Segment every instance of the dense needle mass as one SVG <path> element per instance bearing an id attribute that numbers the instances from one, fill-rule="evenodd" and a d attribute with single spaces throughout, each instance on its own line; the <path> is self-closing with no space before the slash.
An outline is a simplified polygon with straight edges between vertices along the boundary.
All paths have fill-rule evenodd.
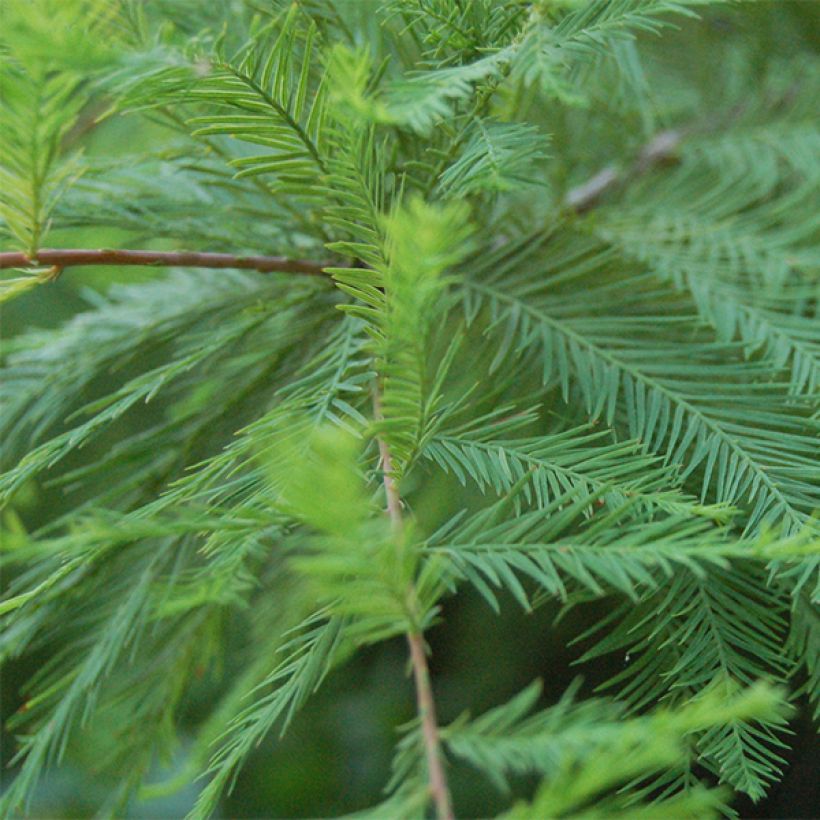
<path id="1" fill-rule="evenodd" d="M 245 816 L 363 812 L 366 817 L 709 817 L 764 798 L 789 765 L 790 730 L 820 699 L 820 447 L 820 334 L 818 330 L 820 166 L 818 20 L 809 4 L 694 0 L 225 0 L 9 0 L 3 8 L 0 155 L 0 299 L 9 318 L 0 373 L 4 591 L 0 656 L 17 688 L 7 725 L 16 753 L 0 796 L 0 815 L 50 816 L 62 775 L 87 797 L 78 812 Z M 560 613 L 539 653 L 492 643 L 497 624 L 517 617 L 519 635 Z M 471 678 L 436 643 L 497 653 Z M 594 684 L 557 691 L 567 657 L 586 664 Z M 323 758 L 306 738 L 318 721 L 330 738 Z M 556 679 L 529 683 L 533 667 Z M 280 775 L 296 759 L 304 773 Z"/>

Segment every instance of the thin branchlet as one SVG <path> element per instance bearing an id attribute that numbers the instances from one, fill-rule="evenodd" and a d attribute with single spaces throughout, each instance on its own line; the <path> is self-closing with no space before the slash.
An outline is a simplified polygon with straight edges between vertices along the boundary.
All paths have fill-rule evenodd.
<path id="1" fill-rule="evenodd" d="M 21 252 L 0 252 L 0 269 L 31 269 L 50 267 L 61 271 L 73 267 L 107 265 L 112 266 L 190 267 L 197 268 L 238 269 L 253 270 L 263 273 L 277 272 L 310 275 L 323 275 L 324 263 L 272 255 L 257 255 L 245 256 L 226 253 L 182 251 L 161 251 L 122 249 L 42 249 L 32 256 Z"/>
<path id="2" fill-rule="evenodd" d="M 451 820 L 454 816 L 448 783 L 443 761 L 434 699 L 427 660 L 423 633 L 415 628 L 407 632 L 407 637 L 416 690 L 418 714 L 421 726 L 429 780 L 429 791 L 439 820 Z M 394 535 L 398 539 L 403 538 L 404 528 L 401 498 L 394 474 L 394 465 L 389 445 L 383 436 L 378 436 L 378 442 L 388 514 Z M 374 393 L 374 414 L 377 421 L 383 420 L 380 394 L 377 388 Z M 414 588 L 407 593 L 408 606 L 416 609 Z M 417 620 L 417 612 L 411 612 L 412 620 Z"/>

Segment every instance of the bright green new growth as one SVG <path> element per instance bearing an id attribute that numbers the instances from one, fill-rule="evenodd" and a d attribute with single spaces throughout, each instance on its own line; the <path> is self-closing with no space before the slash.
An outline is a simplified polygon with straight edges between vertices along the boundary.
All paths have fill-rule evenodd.
<path id="1" fill-rule="evenodd" d="M 293 257 L 314 262 L 319 276 L 187 269 L 88 294 L 88 307 L 60 325 L 3 340 L 0 497 L 5 505 L 2 662 L 49 654 L 10 725 L 20 735 L 15 777 L 0 795 L 3 816 L 29 809 L 43 774 L 72 756 L 78 736 L 107 727 L 108 814 L 198 782 L 193 818 L 211 815 L 262 738 L 287 732 L 321 684 L 365 647 L 402 636 L 410 647 L 419 704 L 437 688 L 417 652 L 442 624 L 444 601 L 472 590 L 484 601 L 488 632 L 498 610 L 561 604 L 565 625 L 594 600 L 608 613 L 592 627 L 571 629 L 581 662 L 617 653 L 624 667 L 587 700 L 574 687 L 558 704 L 544 705 L 538 683 L 481 715 L 467 702 L 453 722 L 420 704 L 418 720 L 401 727 L 390 782 L 372 817 L 449 816 L 447 772 L 463 767 L 507 796 L 508 817 L 708 817 L 727 812 L 739 792 L 758 801 L 781 776 L 794 697 L 820 704 L 820 447 L 819 229 L 820 136 L 815 119 L 820 63 L 808 45 L 771 57 L 776 37 L 798 38 L 808 16 L 799 6 L 681 0 L 311 0 L 267 2 L 20 0 L 3 8 L 0 227 L 5 252 L 37 250 L 114 228 L 121 246 Z M 156 144 L 79 158 L 86 134 L 125 115 L 150 124 Z M 169 774 L 181 722 L 203 676 L 216 693 L 192 729 L 181 766 Z M 60 271 L 23 271 L 0 280 L 0 299 L 36 288 Z M 527 800 L 519 785 L 527 775 L 541 783 Z"/>

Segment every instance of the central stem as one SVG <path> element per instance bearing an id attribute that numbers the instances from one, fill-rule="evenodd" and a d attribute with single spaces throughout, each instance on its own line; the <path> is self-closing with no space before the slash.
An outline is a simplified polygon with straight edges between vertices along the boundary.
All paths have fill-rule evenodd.
<path id="1" fill-rule="evenodd" d="M 418 632 L 411 632 L 407 634 L 416 689 L 418 713 L 420 718 L 428 768 L 430 793 L 434 801 L 438 820 L 450 820 L 454 817 L 446 775 L 442 762 L 435 706 L 422 634 Z"/>
<path id="2" fill-rule="evenodd" d="M 442 758 L 434 699 L 422 633 L 414 628 L 406 634 L 409 647 L 417 698 L 417 706 L 422 732 L 428 771 L 430 795 L 435 806 L 438 820 L 453 820 L 454 816 L 448 784 Z M 404 528 L 401 501 L 394 473 L 390 449 L 383 437 L 379 436 L 377 440 L 380 454 L 388 513 L 394 533 L 401 538 Z M 379 389 L 374 392 L 374 407 L 376 419 L 383 420 Z M 415 590 L 411 589 L 409 598 L 415 601 Z"/>

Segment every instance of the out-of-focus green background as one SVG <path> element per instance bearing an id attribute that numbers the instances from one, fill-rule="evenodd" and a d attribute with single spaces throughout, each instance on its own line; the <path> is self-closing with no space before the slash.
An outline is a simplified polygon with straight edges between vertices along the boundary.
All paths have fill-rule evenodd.
<path id="1" fill-rule="evenodd" d="M 404 642 L 397 640 L 367 650 L 332 675 L 318 695 L 309 702 L 284 741 L 272 736 L 254 752 L 222 809 L 223 817 L 290 817 L 336 815 L 360 809 L 376 801 L 389 773 L 395 726 L 414 717 L 414 702 Z M 606 612 L 606 602 L 572 612 L 571 621 L 555 623 L 558 607 L 550 605 L 528 615 L 510 600 L 497 618 L 489 618 L 485 603 L 469 593 L 447 601 L 440 625 L 430 631 L 433 676 L 442 722 L 453 720 L 467 705 L 474 714 L 504 701 L 539 676 L 545 683 L 544 701 L 553 703 L 578 675 L 583 675 L 582 695 L 592 695 L 596 685 L 618 671 L 619 658 L 612 656 L 582 668 L 572 665 L 585 651 L 583 643 L 566 649 L 568 641 Z M 816 50 L 820 40 L 820 2 L 779 2 L 709 14 L 704 24 L 684 24 L 679 32 L 665 33 L 664 47 L 670 60 L 692 60 L 707 75 L 713 62 L 720 61 L 728 39 L 757 35 L 756 26 L 765 26 L 773 49 L 788 55 L 800 50 Z M 160 270 L 95 268 L 74 271 L 50 286 L 37 288 L 2 309 L 2 332 L 7 338 L 28 328 L 56 326 L 88 306 L 88 290 L 104 290 L 112 284 L 164 275 Z M 30 815 L 37 818 L 90 817 L 106 795 L 109 784 L 95 772 L 109 741 L 99 727 L 74 741 L 64 766 L 43 782 Z M 787 758 L 790 764 L 784 779 L 761 804 L 737 801 L 736 808 L 743 817 L 814 817 L 820 813 L 816 738 L 803 702 Z M 89 157 L 111 157 L 156 148 L 168 138 L 167 132 L 143 119 L 114 117 L 88 132 L 83 141 Z M 451 782 L 463 814 L 482 817 L 505 805 L 502 797 L 471 777 L 468 769 L 454 769 Z M 174 794 L 131 804 L 128 817 L 180 818 L 191 807 L 198 788 L 193 784 Z M 67 501 L 55 491 L 33 487 L 18 499 L 17 510 L 28 528 L 36 529 L 39 520 Z M 3 721 L 21 705 L 20 687 L 44 658 L 30 658 L 6 668 L 2 681 Z M 122 238 L 113 230 L 95 228 L 51 232 L 49 246 L 99 247 L 116 246 Z M 186 727 L 197 724 L 198 711 L 217 696 L 212 684 L 203 683 L 189 714 L 182 716 L 179 762 L 185 758 Z M 13 738 L 3 733 L 2 762 L 8 764 L 14 752 Z M 443 485 L 430 487 L 430 503 L 449 488 Z M 103 437 L 94 447 L 107 446 Z M 168 246 L 157 240 L 152 248 Z"/>

